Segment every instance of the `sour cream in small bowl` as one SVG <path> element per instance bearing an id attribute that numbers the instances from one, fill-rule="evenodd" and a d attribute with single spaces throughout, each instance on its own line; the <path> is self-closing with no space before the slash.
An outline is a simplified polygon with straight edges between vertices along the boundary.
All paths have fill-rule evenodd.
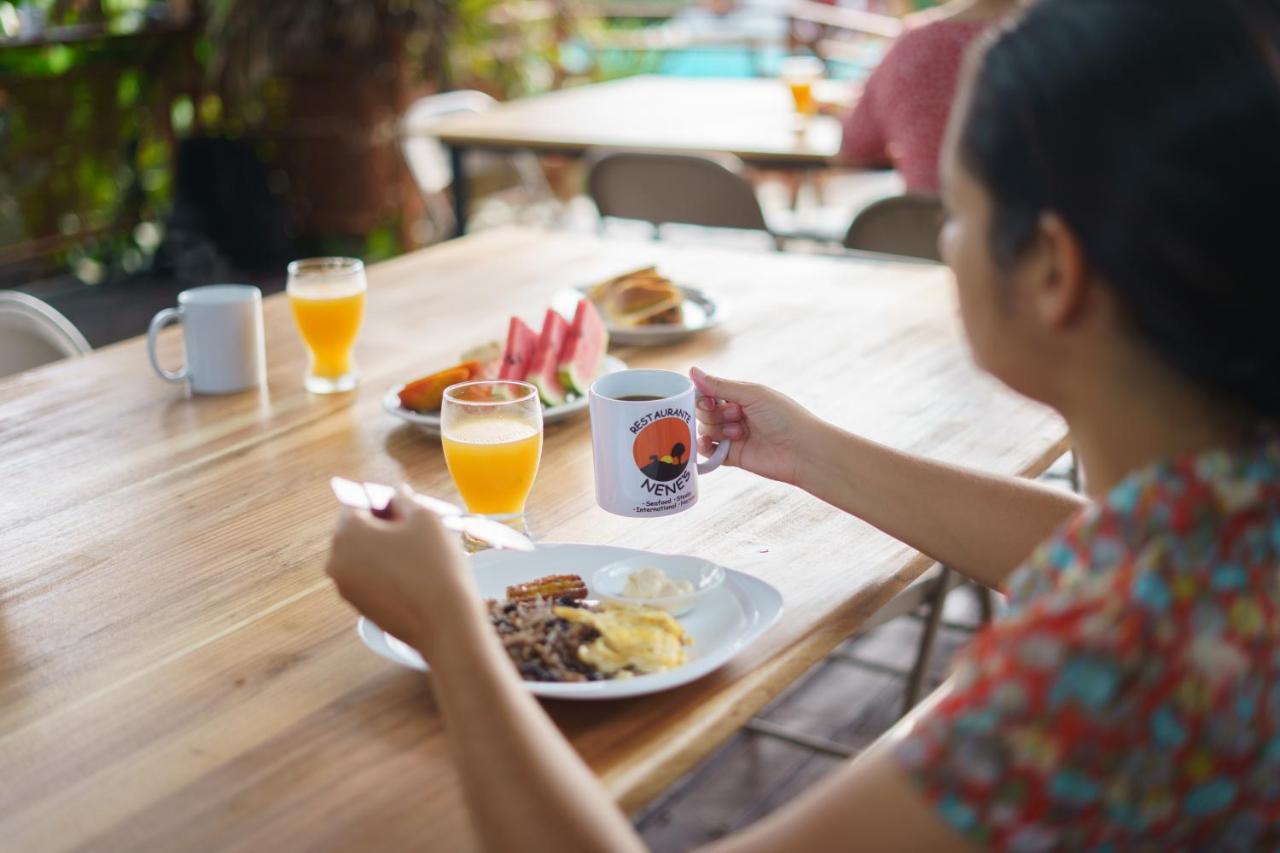
<path id="1" fill-rule="evenodd" d="M 590 591 L 599 599 L 617 603 L 653 607 L 677 616 L 691 611 L 699 601 L 722 585 L 726 575 L 722 568 L 700 558 L 690 556 L 653 554 L 637 556 L 604 566 L 593 573 L 589 582 Z"/>

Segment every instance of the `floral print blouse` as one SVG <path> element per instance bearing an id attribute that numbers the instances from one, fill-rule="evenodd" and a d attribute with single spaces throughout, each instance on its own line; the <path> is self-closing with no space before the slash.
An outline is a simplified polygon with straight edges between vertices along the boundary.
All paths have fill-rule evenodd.
<path id="1" fill-rule="evenodd" d="M 1280 842 L 1280 439 L 1239 450 L 1207 452 L 1151 467 L 1124 480 L 1105 498 L 1070 521 L 1009 579 L 1010 614 L 981 631 L 959 661 L 953 688 L 895 747 L 896 758 L 947 823 L 976 843 L 1007 850 L 1277 850 Z"/>

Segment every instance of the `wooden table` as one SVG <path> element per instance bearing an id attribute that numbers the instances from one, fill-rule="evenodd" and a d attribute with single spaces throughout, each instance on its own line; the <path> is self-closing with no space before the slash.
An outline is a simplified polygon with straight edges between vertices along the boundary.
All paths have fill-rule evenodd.
<path id="1" fill-rule="evenodd" d="M 1063 423 L 975 372 L 959 338 L 949 276 L 943 268 L 845 259 L 668 248 L 505 229 L 447 244 L 371 268 L 368 318 L 357 353 L 365 381 L 354 395 L 318 398 L 302 391 L 303 351 L 281 296 L 266 300 L 269 391 L 193 399 L 151 375 L 140 339 L 0 382 L 0 846 L 9 849 L 469 849 L 475 846 L 427 678 L 377 658 L 355 637 L 355 617 L 321 573 L 336 508 L 326 483 L 330 475 L 412 483 L 423 491 L 453 497 L 439 445 L 383 413 L 379 400 L 387 386 L 444 365 L 477 340 L 503 334 L 509 312 L 536 320 L 556 290 L 650 262 L 721 297 L 729 315 L 723 328 L 667 350 L 618 350 L 633 365 L 686 369 L 689 364 L 778 385 L 825 417 L 903 448 L 999 471 L 1035 475 L 1063 448 Z M 547 703 L 551 714 L 624 807 L 634 810 L 679 777 L 927 566 L 923 556 L 797 490 L 727 469 L 706 477 L 698 506 L 671 518 L 631 521 L 594 507 L 587 419 L 548 428 L 542 469 L 531 498 L 531 523 L 547 540 L 589 542 L 697 553 L 764 578 L 782 590 L 787 605 L 778 624 L 737 660 L 701 681 L 663 694 L 615 703 Z M 165 336 L 161 357 L 176 360 L 176 336 Z"/>
<path id="2" fill-rule="evenodd" d="M 829 166 L 839 153 L 842 133 L 838 119 L 825 116 L 813 117 L 801 131 L 798 126 L 790 93 L 782 81 L 763 79 L 727 79 L 639 76 L 607 83 L 588 85 L 505 103 L 485 113 L 458 115 L 433 126 L 432 133 L 450 149 L 457 233 L 464 233 L 470 194 L 464 164 L 468 149 L 520 149 L 578 156 L 591 149 L 623 149 L 652 152 L 683 153 L 727 152 L 757 166 L 779 168 L 815 168 Z M 821 97 L 837 101 L 839 92 L 848 95 L 846 84 L 829 82 Z"/>

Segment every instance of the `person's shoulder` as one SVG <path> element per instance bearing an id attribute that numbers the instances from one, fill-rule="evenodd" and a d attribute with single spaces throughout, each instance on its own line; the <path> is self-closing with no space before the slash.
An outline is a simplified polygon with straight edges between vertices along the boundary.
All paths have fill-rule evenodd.
<path id="1" fill-rule="evenodd" d="M 897 41 L 909 40 L 913 41 L 964 40 L 970 39 L 997 23 L 997 19 L 964 19 L 939 14 L 939 10 L 934 9 L 913 14 L 903 19 L 904 28 Z"/>
<path id="2" fill-rule="evenodd" d="M 892 66 L 909 66 L 956 62 L 968 47 L 987 27 L 989 23 L 959 21 L 943 18 L 934 20 L 909 21 L 902 33 L 893 42 L 885 53 L 883 63 Z"/>

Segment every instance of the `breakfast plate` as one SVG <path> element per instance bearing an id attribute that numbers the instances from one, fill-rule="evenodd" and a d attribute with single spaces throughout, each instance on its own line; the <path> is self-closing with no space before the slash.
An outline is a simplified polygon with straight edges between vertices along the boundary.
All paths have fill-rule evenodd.
<path id="1" fill-rule="evenodd" d="M 639 696 L 663 691 L 695 681 L 724 665 L 757 639 L 779 617 L 784 602 L 778 589 L 746 573 L 725 569 L 725 582 L 678 621 L 694 642 L 687 648 L 688 662 L 669 670 L 625 679 L 563 683 L 524 681 L 531 693 L 544 698 L 584 700 L 601 700 Z M 574 573 L 589 579 L 599 567 L 640 557 L 654 567 L 662 569 L 666 555 L 616 547 L 572 544 L 540 544 L 535 552 L 484 551 L 469 558 L 481 595 L 487 599 L 504 599 L 507 586 L 550 574 Z M 371 650 L 394 663 L 424 671 L 429 669 L 416 651 L 363 617 L 356 626 L 360 637 Z"/>
<path id="2" fill-rule="evenodd" d="M 389 389 L 382 399 L 384 411 L 406 422 L 417 426 L 429 434 L 439 436 L 441 428 L 441 417 L 439 412 L 418 413 L 400 406 L 399 394 L 404 384 Z M 551 424 L 565 420 L 588 408 L 588 398 L 584 395 L 572 399 L 562 405 L 543 408 L 543 424 Z M 606 355 L 599 376 L 627 369 L 627 364 L 617 357 Z"/>
<path id="3" fill-rule="evenodd" d="M 716 327 L 722 322 L 723 309 L 702 290 L 682 285 L 676 285 L 683 297 L 681 323 L 634 326 L 622 326 L 607 322 L 611 344 L 623 346 L 663 346 L 677 343 L 699 333 Z M 554 297 L 553 307 L 561 311 L 568 311 L 592 289 L 587 286 L 562 291 Z"/>

